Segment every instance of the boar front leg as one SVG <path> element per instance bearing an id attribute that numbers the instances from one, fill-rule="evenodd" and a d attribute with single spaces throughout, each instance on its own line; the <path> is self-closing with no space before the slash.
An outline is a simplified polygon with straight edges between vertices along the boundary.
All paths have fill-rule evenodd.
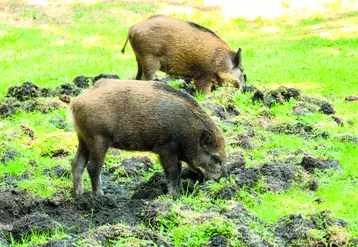
<path id="1" fill-rule="evenodd" d="M 180 160 L 179 160 L 177 155 L 169 149 L 165 149 L 167 150 L 162 150 L 159 153 L 160 160 L 168 181 L 168 193 L 176 200 L 179 196 L 180 198 L 182 188 L 181 183 L 180 177 L 182 166 Z"/>
<path id="2" fill-rule="evenodd" d="M 89 159 L 89 151 L 84 141 L 81 137 L 78 136 L 79 143 L 78 146 L 76 155 L 74 159 L 71 164 L 72 168 L 73 186 L 73 192 L 75 197 L 77 197 L 83 194 L 83 180 L 82 178 L 84 170 Z"/>
<path id="3" fill-rule="evenodd" d="M 196 87 L 196 91 L 201 92 L 205 94 L 210 93 L 212 88 L 212 84 L 211 79 L 206 78 L 202 78 L 200 79 L 196 79 L 194 82 Z"/>
<path id="4" fill-rule="evenodd" d="M 105 157 L 108 147 L 108 143 L 101 137 L 97 137 L 92 143 L 91 141 L 90 153 L 87 168 L 88 174 L 89 172 L 92 188 L 92 190 L 95 195 L 103 195 L 103 192 L 101 184 L 101 178 L 100 176 Z"/>

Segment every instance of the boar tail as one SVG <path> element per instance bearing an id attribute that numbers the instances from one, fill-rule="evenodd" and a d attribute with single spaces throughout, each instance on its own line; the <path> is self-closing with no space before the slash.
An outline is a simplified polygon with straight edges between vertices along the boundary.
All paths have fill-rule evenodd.
<path id="1" fill-rule="evenodd" d="M 125 43 L 121 51 L 124 55 L 126 44 L 127 46 L 128 41 L 130 38 L 131 33 L 132 29 L 132 27 L 131 27 L 128 32 L 128 35 L 127 35 Z"/>
<path id="2" fill-rule="evenodd" d="M 125 48 L 129 39 L 129 34 L 126 39 L 125 43 L 121 51 L 122 53 L 123 55 L 125 51 Z"/>

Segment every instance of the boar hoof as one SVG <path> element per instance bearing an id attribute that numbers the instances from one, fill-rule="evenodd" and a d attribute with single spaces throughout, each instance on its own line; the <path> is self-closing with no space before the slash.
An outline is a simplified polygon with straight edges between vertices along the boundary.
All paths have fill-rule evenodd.
<path id="1" fill-rule="evenodd" d="M 103 196 L 104 195 L 103 190 L 96 190 L 98 191 L 93 191 L 93 194 L 96 196 Z"/>
<path id="2" fill-rule="evenodd" d="M 173 200 L 178 200 L 176 199 L 180 198 L 181 194 L 181 186 L 176 187 L 170 186 L 169 190 L 169 194 L 170 194 Z"/>
<path id="3" fill-rule="evenodd" d="M 83 192 L 83 190 L 78 190 L 80 191 L 75 191 L 73 194 L 75 199 L 76 198 L 80 198 L 82 196 Z"/>

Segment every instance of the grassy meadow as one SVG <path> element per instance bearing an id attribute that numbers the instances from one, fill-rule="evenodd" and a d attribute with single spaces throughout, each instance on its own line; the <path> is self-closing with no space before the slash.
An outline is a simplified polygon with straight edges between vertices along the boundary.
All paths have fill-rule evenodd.
<path id="1" fill-rule="evenodd" d="M 121 53 L 128 29 L 134 24 L 154 14 L 165 13 L 171 16 L 195 22 L 214 31 L 234 49 L 242 48 L 244 69 L 248 79 L 247 84 L 263 90 L 275 89 L 281 86 L 297 88 L 303 95 L 329 102 L 336 111 L 335 115 L 343 121 L 343 125 L 337 125 L 330 116 L 317 112 L 305 115 L 293 115 L 292 108 L 298 104 L 295 99 L 269 108 L 260 102 L 252 103 L 252 93 L 235 92 L 222 88 L 212 93 L 215 102 L 225 104 L 229 102 L 235 104 L 240 113 L 235 119 L 239 123 L 235 126 L 220 122 L 229 144 L 239 133 L 247 131 L 247 126 L 256 133 L 252 140 L 252 150 L 228 145 L 228 152 L 242 151 L 248 168 L 272 162 L 283 162 L 291 158 L 299 163 L 304 155 L 309 155 L 316 158 L 334 159 L 340 161 L 341 171 L 319 172 L 314 174 L 319 185 L 316 191 L 305 190 L 299 183 L 293 183 L 289 189 L 278 192 L 264 190 L 263 181 L 251 188 L 256 197 L 245 188 L 241 188 L 231 200 L 212 199 L 210 192 L 199 192 L 197 196 L 186 194 L 176 201 L 165 195 L 159 197 L 156 201 L 173 203 L 174 207 L 169 218 L 161 220 L 155 230 L 161 233 L 174 246 L 203 246 L 209 239 L 213 230 L 228 237 L 230 246 L 247 246 L 236 238 L 235 224 L 220 217 L 200 222 L 191 221 L 192 216 L 179 211 L 182 205 L 190 205 L 198 215 L 209 205 L 228 207 L 235 202 L 239 202 L 260 219 L 270 224 L 289 214 L 312 214 L 324 210 L 330 210 L 335 217 L 342 219 L 348 223 L 346 230 L 339 229 L 336 235 L 346 239 L 358 239 L 358 101 L 346 102 L 345 97 L 358 95 L 358 12 L 341 12 L 338 7 L 335 15 L 314 15 L 309 18 L 283 16 L 277 19 L 269 20 L 259 18 L 251 21 L 239 18 L 226 19 L 216 8 L 201 8 L 198 0 L 192 4 L 188 13 L 182 12 L 180 4 L 125 1 L 77 1 L 71 2 L 51 1 L 46 5 L 32 5 L 22 1 L 6 1 L 0 1 L 0 100 L 5 100 L 8 88 L 28 81 L 40 87 L 55 88 L 64 83 L 70 83 L 77 75 L 94 76 L 101 74 L 117 74 L 122 80 L 135 76 L 137 70 L 135 58 L 130 45 Z M 42 171 L 59 165 L 69 170 L 76 150 L 77 140 L 72 126 L 59 128 L 57 119 L 67 120 L 67 108 L 63 107 L 44 114 L 38 111 L 28 112 L 19 111 L 13 115 L 5 117 L 0 116 L 0 159 L 8 149 L 15 150 L 18 154 L 15 158 L 0 164 L 0 187 L 24 189 L 34 196 L 50 198 L 60 192 L 71 198 L 72 180 L 66 177 L 50 178 Z M 297 123 L 313 126 L 315 132 L 326 132 L 330 136 L 310 138 L 306 136 L 288 133 L 269 131 L 272 126 L 293 125 Z M 12 242 L 10 246 L 34 246 L 52 239 L 66 238 L 66 231 L 49 234 L 34 233 Z M 122 159 L 139 155 L 132 152 L 108 153 L 105 166 L 110 167 L 120 163 Z M 130 238 L 107 244 L 111 246 L 146 246 L 145 242 L 137 242 Z M 216 191 L 235 182 L 232 178 L 227 181 L 209 183 L 205 190 Z M 249 226 L 268 239 L 274 238 L 267 228 L 253 223 Z M 10 185 L 7 181 L 9 176 L 21 177 L 27 172 L 31 172 L 31 179 L 19 179 Z M 150 155 L 156 165 L 154 170 L 146 174 L 147 180 L 156 171 L 162 171 L 156 156 Z M 34 138 L 24 133 L 24 126 L 34 132 Z M 90 183 L 86 173 L 85 189 L 90 191 Z M 65 154 L 58 157 L 53 155 L 54 150 L 60 150 Z M 357 141 L 342 140 L 343 136 L 350 136 Z M 198 95 L 197 99 L 201 102 L 208 96 Z M 322 233 L 318 231 L 315 236 L 320 239 Z"/>

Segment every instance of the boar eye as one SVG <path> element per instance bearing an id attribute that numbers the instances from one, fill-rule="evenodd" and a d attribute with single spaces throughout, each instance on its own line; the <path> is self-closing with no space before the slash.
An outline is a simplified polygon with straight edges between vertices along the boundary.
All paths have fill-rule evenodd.
<path id="1" fill-rule="evenodd" d="M 220 164 L 222 161 L 220 157 L 216 155 L 213 155 L 212 154 L 211 159 L 214 164 Z"/>

